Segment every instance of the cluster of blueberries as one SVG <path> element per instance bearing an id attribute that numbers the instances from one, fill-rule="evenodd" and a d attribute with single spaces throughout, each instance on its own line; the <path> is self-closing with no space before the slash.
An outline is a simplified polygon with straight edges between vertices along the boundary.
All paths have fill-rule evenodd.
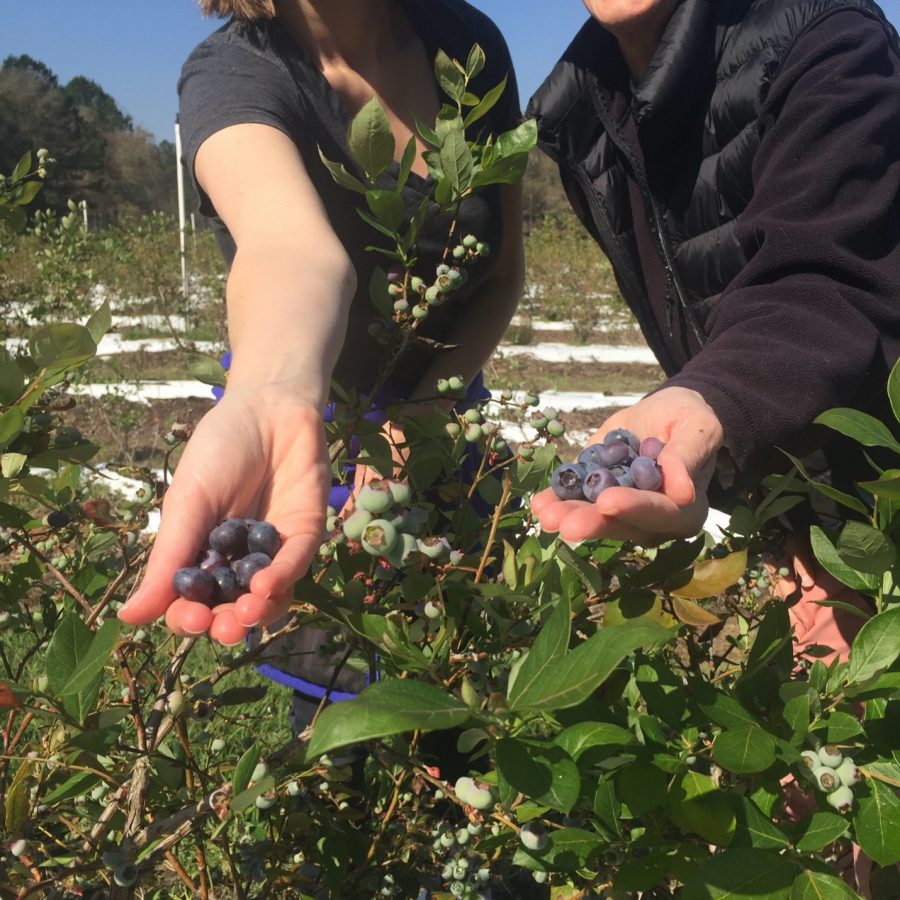
<path id="1" fill-rule="evenodd" d="M 173 578 L 173 587 L 180 597 L 214 607 L 221 603 L 232 602 L 249 590 L 250 583 L 255 573 L 270 565 L 281 544 L 281 536 L 271 523 L 244 518 L 229 518 L 214 527 L 208 536 L 208 545 L 197 566 L 179 568 Z"/>
<path id="2" fill-rule="evenodd" d="M 602 444 L 593 444 L 583 449 L 575 463 L 565 464 L 557 468 L 552 475 L 551 487 L 559 498 L 565 500 L 585 500 L 595 502 L 602 491 L 613 486 L 631 487 L 648 491 L 658 491 L 662 482 L 662 471 L 656 461 L 665 444 L 657 437 L 647 437 L 642 440 L 626 429 L 616 429 L 606 435 Z"/>
<path id="3" fill-rule="evenodd" d="M 852 787 L 862 779 L 858 768 L 851 757 L 843 755 L 839 748 L 833 745 L 825 745 L 816 750 L 804 750 L 802 754 L 806 777 L 820 790 L 826 794 L 827 802 L 840 813 L 846 813 L 852 808 L 854 800 Z"/>

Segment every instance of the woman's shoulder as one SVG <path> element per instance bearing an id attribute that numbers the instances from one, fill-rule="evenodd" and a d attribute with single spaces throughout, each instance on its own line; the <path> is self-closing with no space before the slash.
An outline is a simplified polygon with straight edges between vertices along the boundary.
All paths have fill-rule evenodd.
<path id="1" fill-rule="evenodd" d="M 436 28 L 447 41 L 478 42 L 487 53 L 491 48 L 508 55 L 505 41 L 500 30 L 491 18 L 484 12 L 465 0 L 413 0 L 414 4 L 424 9 Z"/>

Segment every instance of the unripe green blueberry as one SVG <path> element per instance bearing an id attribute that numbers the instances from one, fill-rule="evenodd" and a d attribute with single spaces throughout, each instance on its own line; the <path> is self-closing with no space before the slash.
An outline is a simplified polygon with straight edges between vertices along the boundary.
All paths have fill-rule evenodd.
<path id="1" fill-rule="evenodd" d="M 456 844 L 456 839 L 453 833 L 448 831 L 442 834 L 439 839 L 442 846 L 448 849 Z"/>
<path id="2" fill-rule="evenodd" d="M 441 378 L 436 383 L 436 389 L 439 394 L 446 394 L 450 389 L 449 380 Z"/>
<path id="3" fill-rule="evenodd" d="M 300 783 L 296 781 L 292 781 L 287 783 L 286 788 L 287 794 L 292 797 L 299 796 L 302 789 Z"/>
<path id="4" fill-rule="evenodd" d="M 477 790 L 477 786 L 472 778 L 467 776 L 462 776 L 457 779 L 454 790 L 459 799 L 465 803 L 469 803 L 469 798 L 473 791 Z"/>
<path id="5" fill-rule="evenodd" d="M 442 608 L 430 600 L 425 603 L 423 609 L 423 613 L 426 618 L 433 620 L 441 618 L 443 614 Z"/>
<path id="6" fill-rule="evenodd" d="M 113 879 L 117 886 L 124 887 L 128 887 L 133 885 L 137 882 L 138 875 L 137 868 L 132 864 L 128 863 L 124 863 L 117 866 L 114 870 L 113 875 Z"/>
<path id="7" fill-rule="evenodd" d="M 400 505 L 404 505 L 409 502 L 411 495 L 410 487 L 406 482 L 388 481 L 388 488 L 394 503 Z"/>
<path id="8" fill-rule="evenodd" d="M 424 295 L 426 302 L 430 305 L 435 305 L 440 303 L 443 299 L 443 295 L 437 285 L 432 285 L 426 290 Z"/>
<path id="9" fill-rule="evenodd" d="M 405 313 L 409 311 L 410 307 L 409 302 L 405 299 L 402 298 L 395 301 L 393 305 L 394 311 L 398 313 Z"/>
<path id="10" fill-rule="evenodd" d="M 452 253 L 453 258 L 457 260 L 461 260 L 465 258 L 466 254 L 466 248 L 461 245 L 458 245 L 453 248 Z"/>
<path id="11" fill-rule="evenodd" d="M 393 566 L 398 567 L 402 566 L 408 563 L 412 557 L 418 550 L 418 542 L 414 535 L 407 533 L 400 533 L 395 543 L 391 549 L 386 555 L 389 561 Z"/>
<path id="12" fill-rule="evenodd" d="M 421 293 L 426 287 L 425 281 L 421 277 L 417 276 L 413 276 L 410 281 L 410 285 L 413 291 L 417 293 Z"/>
<path id="13" fill-rule="evenodd" d="M 835 745 L 823 745 L 818 751 L 819 760 L 823 766 L 827 766 L 834 769 L 840 765 L 843 759 L 843 755 Z"/>
<path id="14" fill-rule="evenodd" d="M 483 417 L 479 409 L 471 408 L 465 411 L 463 415 L 464 420 L 468 423 L 474 424 L 478 424 L 483 421 Z"/>
<path id="15" fill-rule="evenodd" d="M 449 555 L 450 549 L 450 545 L 445 537 L 431 537 L 418 539 L 417 544 L 419 551 L 428 558 L 434 560 L 444 559 Z"/>
<path id="16" fill-rule="evenodd" d="M 812 771 L 822 766 L 817 752 L 812 750 L 805 750 L 801 752 L 802 761 L 811 772 Z"/>
<path id="17" fill-rule="evenodd" d="M 499 453 L 503 453 L 508 449 L 508 445 L 505 439 L 499 438 L 494 441 L 493 447 L 495 451 Z"/>
<path id="18" fill-rule="evenodd" d="M 464 434 L 466 442 L 473 443 L 479 442 L 483 436 L 483 431 L 481 425 L 472 423 L 467 426 Z"/>
<path id="19" fill-rule="evenodd" d="M 476 246 L 475 250 L 480 257 L 485 258 L 489 256 L 491 251 L 490 245 L 484 242 L 479 242 Z"/>
<path id="20" fill-rule="evenodd" d="M 372 513 L 365 509 L 359 509 L 355 510 L 342 524 L 342 530 L 345 536 L 351 540 L 359 540 L 364 530 L 373 519 Z"/>
<path id="21" fill-rule="evenodd" d="M 471 835 L 476 836 L 482 833 L 483 829 L 483 824 L 480 822 L 469 822 L 466 827 Z"/>
<path id="22" fill-rule="evenodd" d="M 533 822 L 527 822 L 522 827 L 519 835 L 521 843 L 528 849 L 534 851 L 539 851 L 544 849 L 547 845 L 549 839 L 545 829 L 539 823 Z"/>
<path id="23" fill-rule="evenodd" d="M 470 795 L 468 802 L 474 808 L 480 811 L 488 809 L 494 805 L 494 798 L 492 792 L 488 789 L 480 789 L 476 788 Z"/>
<path id="24" fill-rule="evenodd" d="M 445 795 L 444 791 L 440 789 L 436 789 L 434 793 L 434 799 L 439 800 L 444 799 Z"/>
<path id="25" fill-rule="evenodd" d="M 440 263 L 442 264 L 437 265 L 435 271 L 436 276 L 440 277 L 440 276 L 449 274 L 452 271 L 454 271 L 450 266 L 444 263 Z"/>
<path id="26" fill-rule="evenodd" d="M 258 782 L 268 774 L 268 768 L 267 764 L 263 762 L 259 762 L 255 767 L 251 775 L 251 782 Z"/>
<path id="27" fill-rule="evenodd" d="M 471 836 L 468 830 L 460 828 L 456 833 L 456 838 L 458 844 L 463 845 L 467 844 Z"/>
<path id="28" fill-rule="evenodd" d="M 539 884 L 544 884 L 548 881 L 548 876 L 547 872 L 543 871 L 534 871 L 532 874 L 534 881 Z"/>
<path id="29" fill-rule="evenodd" d="M 534 406 L 538 405 L 540 401 L 538 396 L 530 393 L 526 393 L 523 398 L 522 401 L 525 405 Z"/>
<path id="30" fill-rule="evenodd" d="M 10 843 L 9 848 L 11 855 L 18 857 L 25 853 L 28 847 L 28 843 L 23 837 L 15 840 Z"/>
<path id="31" fill-rule="evenodd" d="M 851 787 L 861 781 L 861 776 L 858 768 L 851 757 L 845 757 L 835 771 L 842 784 L 847 787 Z"/>
<path id="32" fill-rule="evenodd" d="M 389 485 L 384 481 L 373 481 L 366 484 L 360 489 L 356 504 L 362 509 L 376 515 L 389 509 L 393 502 Z"/>
<path id="33" fill-rule="evenodd" d="M 429 311 L 427 304 L 419 303 L 412 307 L 412 317 L 420 321 L 428 317 Z"/>
<path id="34" fill-rule="evenodd" d="M 834 769 L 826 766 L 822 766 L 813 771 L 813 776 L 818 787 L 824 792 L 829 793 L 834 791 L 841 786 L 840 780 Z"/>
<path id="35" fill-rule="evenodd" d="M 389 553 L 396 543 L 398 538 L 397 530 L 390 522 L 384 519 L 374 519 L 363 531 L 361 542 L 364 550 L 371 555 L 378 556 Z"/>
<path id="36" fill-rule="evenodd" d="M 216 738 L 211 742 L 210 749 L 213 753 L 219 753 L 225 749 L 226 743 L 223 738 Z"/>
<path id="37" fill-rule="evenodd" d="M 168 695 L 166 703 L 168 711 L 171 715 L 176 716 L 180 713 L 184 705 L 184 696 L 183 692 L 179 690 L 174 690 Z"/>
<path id="38" fill-rule="evenodd" d="M 451 376 L 448 380 L 450 391 L 457 392 L 464 390 L 466 386 L 464 381 L 461 376 Z"/>
<path id="39" fill-rule="evenodd" d="M 273 791 L 266 792 L 256 797 L 254 803 L 258 809 L 263 810 L 271 808 L 277 800 L 277 794 Z"/>
<path id="40" fill-rule="evenodd" d="M 461 242 L 463 247 L 467 249 L 472 249 L 476 247 L 478 243 L 477 239 L 473 234 L 468 234 L 463 237 Z"/>
<path id="41" fill-rule="evenodd" d="M 465 883 L 458 881 L 452 881 L 449 887 L 450 892 L 453 897 L 460 898 L 464 897 L 467 889 Z"/>
<path id="42" fill-rule="evenodd" d="M 556 420 L 551 420 L 546 427 L 547 427 L 547 432 L 553 437 L 559 438 L 565 434 L 565 427 L 563 423 Z"/>
<path id="43" fill-rule="evenodd" d="M 827 801 L 834 809 L 843 814 L 847 812 L 852 808 L 854 800 L 853 792 L 850 787 L 846 785 L 842 785 L 832 792 L 828 794 Z"/>
<path id="44" fill-rule="evenodd" d="M 455 422 L 449 422 L 444 426 L 445 430 L 449 437 L 455 439 L 461 434 L 462 430 L 461 426 Z"/>

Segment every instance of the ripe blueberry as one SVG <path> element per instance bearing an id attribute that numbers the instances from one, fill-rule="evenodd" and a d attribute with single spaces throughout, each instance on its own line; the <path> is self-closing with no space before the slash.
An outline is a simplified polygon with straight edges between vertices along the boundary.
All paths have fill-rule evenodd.
<path id="1" fill-rule="evenodd" d="M 240 518 L 230 518 L 215 527 L 209 534 L 209 544 L 211 548 L 228 557 L 243 556 L 247 551 L 247 540 L 248 528 L 244 519 Z"/>
<path id="2" fill-rule="evenodd" d="M 649 457 L 656 460 L 665 445 L 658 437 L 649 437 L 642 440 L 638 452 L 639 455 Z"/>
<path id="3" fill-rule="evenodd" d="M 639 449 L 640 445 L 640 439 L 633 433 L 626 429 L 615 429 L 605 435 L 603 440 L 604 444 L 608 444 L 614 441 L 622 441 L 629 445 L 636 453 Z"/>
<path id="4" fill-rule="evenodd" d="M 606 441 L 601 447 L 598 453 L 600 460 L 600 464 L 610 468 L 614 466 L 630 464 L 635 457 L 635 451 L 624 441 L 620 440 Z"/>
<path id="5" fill-rule="evenodd" d="M 603 448 L 603 444 L 592 444 L 582 450 L 578 456 L 577 461 L 589 467 L 601 466 L 604 465 L 601 456 L 601 452 Z"/>
<path id="6" fill-rule="evenodd" d="M 553 490 L 560 499 L 567 500 L 583 499 L 583 487 L 587 472 L 586 466 L 581 462 L 570 464 L 565 464 L 557 468 L 554 472 L 551 479 L 551 486 Z"/>
<path id="7" fill-rule="evenodd" d="M 276 528 L 268 522 L 258 522 L 251 527 L 247 536 L 248 549 L 252 552 L 264 553 L 271 558 L 275 556 L 281 545 L 281 538 Z"/>
<path id="8" fill-rule="evenodd" d="M 188 600 L 205 603 L 212 598 L 216 588 L 216 583 L 210 574 L 196 567 L 185 567 L 176 571 L 173 580 L 174 589 L 180 597 Z"/>
<path id="9" fill-rule="evenodd" d="M 609 487 L 615 486 L 619 483 L 616 478 L 610 470 L 606 468 L 598 466 L 589 470 L 583 484 L 583 492 L 584 498 L 591 502 L 595 502 L 602 491 Z"/>
<path id="10" fill-rule="evenodd" d="M 214 598 L 218 602 L 223 602 L 228 603 L 233 602 L 245 592 L 243 588 L 239 583 L 237 575 L 233 569 L 226 565 L 224 565 L 212 571 L 211 574 L 216 583 L 217 587 Z"/>
<path id="11" fill-rule="evenodd" d="M 661 471 L 654 459 L 644 456 L 637 456 L 631 464 L 630 471 L 635 487 L 642 490 L 655 491 L 661 486 L 662 478 Z"/>
<path id="12" fill-rule="evenodd" d="M 211 573 L 216 569 L 227 565 L 227 558 L 221 553 L 215 550 L 207 549 L 204 554 L 199 564 L 199 568 L 205 572 Z"/>
<path id="13" fill-rule="evenodd" d="M 268 555 L 258 552 L 253 552 L 232 563 L 232 568 L 237 578 L 238 584 L 244 588 L 249 589 L 252 578 L 260 570 L 269 566 L 272 560 Z"/>

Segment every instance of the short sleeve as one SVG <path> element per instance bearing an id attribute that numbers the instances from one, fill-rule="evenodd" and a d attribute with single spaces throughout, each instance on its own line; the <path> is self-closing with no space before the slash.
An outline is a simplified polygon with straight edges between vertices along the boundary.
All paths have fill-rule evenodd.
<path id="1" fill-rule="evenodd" d="M 197 152 L 205 140 L 213 134 L 229 126 L 250 123 L 271 125 L 294 139 L 297 131 L 296 89 L 288 72 L 275 61 L 229 39 L 228 31 L 220 30 L 196 48 L 185 62 L 178 85 L 179 101 L 179 121 L 183 151 L 183 163 L 190 173 L 200 201 L 200 212 L 207 216 L 215 216 L 215 210 L 208 197 L 197 182 L 194 165 Z"/>

